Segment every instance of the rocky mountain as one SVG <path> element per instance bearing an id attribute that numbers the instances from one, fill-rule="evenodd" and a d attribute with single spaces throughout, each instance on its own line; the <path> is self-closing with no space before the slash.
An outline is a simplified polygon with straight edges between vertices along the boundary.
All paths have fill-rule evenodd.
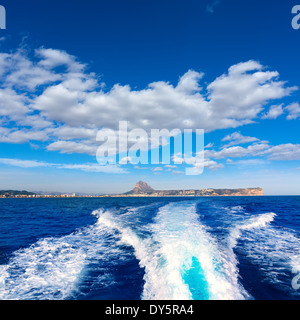
<path id="1" fill-rule="evenodd" d="M 126 193 L 127 194 L 150 194 L 156 191 L 145 182 L 141 181 L 140 181 L 138 182 L 137 182 L 132 190 Z"/>

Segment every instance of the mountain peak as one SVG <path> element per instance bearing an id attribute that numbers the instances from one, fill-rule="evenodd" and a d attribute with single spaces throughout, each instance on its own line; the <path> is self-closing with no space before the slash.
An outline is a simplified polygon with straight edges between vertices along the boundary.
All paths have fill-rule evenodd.
<path id="1" fill-rule="evenodd" d="M 151 187 L 147 184 L 147 183 L 143 181 L 140 181 L 136 183 L 134 189 L 130 192 L 135 193 L 144 193 L 156 191 Z"/>

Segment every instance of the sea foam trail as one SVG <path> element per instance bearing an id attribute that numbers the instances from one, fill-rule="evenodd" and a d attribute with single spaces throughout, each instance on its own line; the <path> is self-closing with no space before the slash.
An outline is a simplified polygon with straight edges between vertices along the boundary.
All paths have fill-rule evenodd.
<path id="1" fill-rule="evenodd" d="M 271 223 L 276 215 L 273 213 L 267 213 L 261 215 L 252 217 L 239 224 L 232 228 L 228 239 L 230 248 L 238 247 L 238 250 L 251 261 L 251 264 L 256 266 L 259 270 L 264 281 L 272 285 L 276 285 L 276 288 L 288 293 L 291 296 L 295 296 L 299 297 L 299 293 L 292 288 L 292 280 L 293 276 L 292 272 L 296 270 L 300 270 L 300 240 L 293 231 L 282 227 L 275 228 Z M 240 238 L 241 243 L 238 242 Z"/>
<path id="2" fill-rule="evenodd" d="M 230 233 L 228 239 L 228 247 L 232 249 L 236 246 L 237 242 L 237 241 L 240 237 L 243 231 L 248 230 L 256 229 L 265 227 L 265 226 L 273 221 L 276 215 L 275 213 L 269 212 L 271 213 L 267 213 L 259 215 L 249 218 L 246 219 L 240 223 L 237 223 L 232 229 L 231 227 Z"/>
<path id="3" fill-rule="evenodd" d="M 237 280 L 237 276 L 229 273 L 236 268 L 229 268 L 226 261 L 220 252 L 217 243 L 200 222 L 196 210 L 196 204 L 188 202 L 171 203 L 161 208 L 155 218 L 153 223 L 147 226 L 149 236 L 141 238 L 132 229 L 128 223 L 128 217 L 112 215 L 111 211 L 99 214 L 99 223 L 119 231 L 121 242 L 133 247 L 136 256 L 139 261 L 141 267 L 145 269 L 143 299 L 171 300 L 176 299 L 188 300 L 193 299 L 243 299 L 249 297 Z"/>
<path id="4" fill-rule="evenodd" d="M 242 237 L 244 232 L 248 231 L 256 233 L 261 229 L 265 228 L 267 225 L 273 221 L 276 214 L 274 213 L 266 213 L 256 216 L 248 217 L 239 222 L 235 222 L 235 225 L 229 229 L 229 233 L 226 240 L 225 245 L 223 245 L 221 251 L 224 258 L 227 262 L 225 266 L 227 274 L 231 274 L 233 278 L 231 279 L 237 284 L 239 277 L 238 260 L 234 251 L 238 243 L 238 240 Z M 231 213 L 235 214 L 237 210 L 230 210 Z M 249 293 L 247 298 L 252 298 Z M 230 214 L 228 214 L 228 219 L 230 219 Z"/>
<path id="5" fill-rule="evenodd" d="M 108 243 L 106 237 L 111 236 L 111 232 L 106 230 L 105 226 L 95 223 L 94 225 L 83 228 L 63 237 L 52 237 L 41 239 L 29 247 L 18 250 L 14 252 L 7 265 L 0 265 L 0 299 L 11 300 L 9 299 L 18 300 L 22 299 L 29 300 L 51 300 L 68 299 L 78 290 L 78 286 L 87 265 L 100 260 L 111 262 L 115 256 L 122 260 L 122 252 L 116 247 Z M 103 273 L 109 275 L 109 269 Z"/>
<path id="6" fill-rule="evenodd" d="M 226 266 L 227 262 L 223 259 L 216 241 L 207 231 L 200 221 L 199 216 L 196 212 L 196 204 L 178 203 L 173 203 L 162 208 L 158 214 L 152 227 L 154 240 L 160 243 L 159 253 L 165 259 L 167 267 L 165 271 L 165 276 L 172 278 L 172 273 L 177 272 L 184 281 L 194 299 L 245 299 L 246 293 L 237 281 L 235 281 L 236 277 L 232 274 L 228 274 Z M 151 287 L 147 293 L 151 297 Z"/>

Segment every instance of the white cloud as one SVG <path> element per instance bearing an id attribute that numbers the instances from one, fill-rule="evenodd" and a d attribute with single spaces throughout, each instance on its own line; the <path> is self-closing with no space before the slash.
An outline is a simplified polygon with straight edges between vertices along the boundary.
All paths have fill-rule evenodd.
<path id="1" fill-rule="evenodd" d="M 283 104 L 279 104 L 281 105 L 275 105 L 271 106 L 268 112 L 262 116 L 262 119 L 275 119 L 279 117 L 279 116 L 283 114 L 284 110 L 283 109 Z"/>
<path id="2" fill-rule="evenodd" d="M 47 167 L 51 167 L 60 169 L 79 170 L 87 172 L 112 173 L 110 174 L 124 174 L 128 172 L 126 170 L 116 165 L 109 165 L 103 166 L 96 164 L 91 163 L 85 164 L 62 164 L 42 162 L 43 161 L 29 160 L 16 159 L 6 158 L 0 158 L 0 163 L 7 165 L 12 166 L 23 168 L 30 168 Z"/>
<path id="3" fill-rule="evenodd" d="M 165 168 L 174 169 L 178 167 L 175 165 L 164 165 Z"/>
<path id="4" fill-rule="evenodd" d="M 65 139 L 69 140 L 76 139 L 95 139 L 98 130 L 96 129 L 87 128 L 79 126 L 80 127 L 71 127 L 66 125 L 62 125 L 62 126 L 55 128 L 52 129 L 52 134 L 60 139 Z"/>
<path id="5" fill-rule="evenodd" d="M 200 73 L 192 70 L 187 71 L 182 77 L 181 76 L 177 85 L 177 90 L 180 91 L 187 93 L 191 93 L 199 91 L 202 89 L 199 85 L 199 82 L 204 75 L 204 73 Z"/>
<path id="6" fill-rule="evenodd" d="M 103 90 L 103 83 L 99 83 L 97 75 L 86 71 L 87 67 L 65 51 L 41 48 L 35 51 L 35 55 L 31 57 L 24 49 L 11 53 L 0 53 L 0 74 L 3 85 L 0 89 L 0 116 L 5 117 L 7 123 L 15 121 L 17 129 L 11 130 L 11 126 L 7 125 L 7 136 L 2 136 L 1 142 L 19 143 L 33 140 L 48 141 L 47 150 L 58 151 L 64 153 L 84 153 L 95 155 L 98 145 L 95 140 L 97 130 L 103 128 L 118 129 L 118 120 L 129 120 L 129 131 L 133 128 L 142 128 L 149 132 L 150 129 L 171 129 L 178 128 L 182 130 L 186 128 L 203 129 L 207 132 L 219 129 L 234 128 L 253 122 L 263 110 L 267 102 L 286 97 L 297 88 L 287 87 L 285 82 L 278 80 L 279 74 L 275 71 L 266 71 L 264 66 L 252 60 L 231 66 L 228 71 L 207 85 L 203 81 L 204 73 L 190 70 L 180 77 L 177 84 L 161 81 L 151 83 L 144 89 L 134 90 L 128 85 L 114 85 L 111 89 Z M 291 115 L 295 118 L 295 111 L 290 106 Z M 238 143 L 245 143 L 232 140 L 229 144 Z M 22 139 L 21 133 L 25 133 Z"/>
<path id="7" fill-rule="evenodd" d="M 271 160 L 300 160 L 300 144 L 294 144 L 288 143 L 290 144 L 282 144 L 277 146 L 271 147 L 268 151 L 267 149 L 268 158 Z"/>
<path id="8" fill-rule="evenodd" d="M 225 166 L 222 164 L 210 159 L 210 155 L 214 153 L 215 152 L 208 151 L 204 151 L 204 152 L 204 156 L 203 161 L 199 161 L 200 157 L 200 153 L 202 153 L 203 151 L 200 152 L 196 154 L 199 156 L 198 162 L 194 160 L 196 159 L 192 156 L 189 157 L 184 155 L 180 153 L 173 155 L 172 161 L 176 163 L 180 163 L 181 161 L 181 164 L 191 165 L 195 171 L 196 174 L 197 169 L 202 170 L 203 167 L 211 170 L 215 170 L 223 168 Z"/>
<path id="9" fill-rule="evenodd" d="M 27 56 L 25 51 L 19 48 L 15 53 L 7 54 L 0 54 L 1 58 L 0 57 L 1 64 L 2 76 L 4 80 L 5 85 L 10 87 L 25 88 L 30 90 L 34 90 L 39 86 L 52 83 L 56 81 L 61 80 L 61 75 L 53 72 L 42 67 L 31 61 Z"/>
<path id="10" fill-rule="evenodd" d="M 204 147 L 205 149 L 209 149 L 213 147 L 215 145 L 213 143 L 209 143 L 205 146 Z"/>
<path id="11" fill-rule="evenodd" d="M 127 164 L 132 162 L 132 158 L 129 156 L 125 156 L 127 157 L 122 157 L 124 158 L 120 159 L 119 164 L 124 165 L 122 164 Z"/>
<path id="12" fill-rule="evenodd" d="M 252 166 L 263 165 L 267 163 L 267 161 L 263 159 L 245 159 L 241 160 L 233 161 L 229 159 L 228 158 L 226 162 L 229 164 L 248 166 Z M 231 161 L 228 161 L 229 160 Z"/>
<path id="13" fill-rule="evenodd" d="M 217 163 L 216 161 L 210 160 L 205 160 L 204 163 L 204 167 L 214 171 L 215 170 L 221 169 L 225 167 L 224 166 L 222 163 Z"/>
<path id="14" fill-rule="evenodd" d="M 47 150 L 50 151 L 58 151 L 62 153 L 67 153 L 71 154 L 73 153 L 88 154 L 93 156 L 96 154 L 97 146 L 95 145 L 90 145 L 88 140 L 86 143 L 82 142 L 69 141 L 65 141 L 61 140 L 62 141 L 58 141 L 54 142 L 47 146 Z"/>
<path id="15" fill-rule="evenodd" d="M 205 150 L 205 158 L 220 159 L 227 159 L 227 164 L 232 162 L 231 158 L 255 157 L 260 156 L 267 157 L 268 160 L 300 160 L 300 144 L 291 144 L 291 143 L 274 146 L 264 143 L 254 143 L 246 148 L 241 146 L 226 147 L 218 151 L 214 150 Z"/>
<path id="16" fill-rule="evenodd" d="M 234 65 L 229 69 L 229 73 L 221 76 L 207 86 L 209 93 L 210 107 L 217 119 L 224 123 L 231 123 L 231 127 L 234 127 L 234 122 L 239 125 L 252 122 L 263 109 L 265 104 L 270 100 L 284 98 L 297 88 L 294 87 L 286 88 L 284 82 L 277 80 L 279 75 L 278 72 L 262 71 L 263 66 L 254 61 L 250 61 Z M 234 119 L 233 123 L 230 119 Z"/>
<path id="17" fill-rule="evenodd" d="M 161 167 L 155 167 L 153 170 L 154 172 L 163 171 L 163 168 Z"/>
<path id="18" fill-rule="evenodd" d="M 300 107 L 299 103 L 294 103 L 290 105 L 285 108 L 289 113 L 288 117 L 287 115 L 287 120 L 294 120 L 300 118 Z"/>
<path id="19" fill-rule="evenodd" d="M 234 65 L 229 68 L 229 74 L 233 75 L 235 74 L 239 75 L 249 71 L 258 70 L 262 70 L 263 68 L 263 66 L 258 62 L 253 60 L 249 60 L 249 61 L 243 63 L 239 63 Z M 277 76 L 277 73 L 276 74 Z"/>
<path id="20" fill-rule="evenodd" d="M 230 141 L 226 146 L 226 147 L 234 145 L 250 143 L 250 142 L 254 142 L 259 141 L 259 139 L 254 137 L 244 136 L 239 133 L 241 132 L 235 132 L 229 135 L 228 135 L 221 140 L 224 141 Z"/>
<path id="21" fill-rule="evenodd" d="M 24 129 L 18 130 L 16 130 L 4 127 L 0 127 L 0 142 L 9 143 L 25 143 L 31 141 L 44 141 L 48 140 L 48 138 L 47 133 L 43 131 L 31 130 Z"/>
<path id="22" fill-rule="evenodd" d="M 43 67 L 45 67 L 49 69 L 52 69 L 56 67 L 64 65 L 67 66 L 70 71 L 77 72 L 81 72 L 85 67 L 85 65 L 80 63 L 77 61 L 75 56 L 73 56 L 62 50 L 49 49 L 45 48 L 42 48 L 35 50 L 36 55 L 40 57 L 41 59 L 38 64 L 39 65 Z"/>
<path id="23" fill-rule="evenodd" d="M 19 167 L 23 168 L 27 168 L 44 167 L 48 167 L 54 165 L 44 162 L 43 162 L 32 160 L 24 160 L 16 159 L 4 158 L 0 158 L 0 163 L 7 165 Z"/>
<path id="24" fill-rule="evenodd" d="M 27 106 L 28 98 L 23 94 L 18 93 L 14 90 L 10 88 L 0 88 L 0 116 L 9 118 L 9 120 L 14 121 L 21 120 L 19 119 L 24 119 L 27 115 L 29 111 L 28 107 Z"/>
<path id="25" fill-rule="evenodd" d="M 64 165 L 59 165 L 57 166 L 58 168 L 75 170 L 79 170 L 89 172 L 107 173 L 112 174 L 124 174 L 128 172 L 124 169 L 116 165 L 111 165 L 101 166 L 97 164 L 73 164 L 69 165 L 63 164 Z"/>
<path id="26" fill-rule="evenodd" d="M 205 157 L 210 158 L 216 159 L 231 158 L 236 158 L 248 156 L 259 155 L 263 154 L 266 150 L 270 148 L 271 147 L 267 144 L 263 144 L 257 143 L 259 144 L 254 144 L 249 146 L 246 148 L 239 146 L 226 147 L 220 150 L 221 151 L 210 150 L 206 150 L 205 153 Z"/>

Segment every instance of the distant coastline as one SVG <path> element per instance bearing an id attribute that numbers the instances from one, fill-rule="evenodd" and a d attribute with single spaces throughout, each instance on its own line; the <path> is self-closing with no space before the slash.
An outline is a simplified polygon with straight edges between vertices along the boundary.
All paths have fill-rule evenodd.
<path id="1" fill-rule="evenodd" d="M 25 191 L 7 190 L 0 190 L 0 198 L 73 198 L 77 197 L 84 198 L 93 198 L 122 197 L 195 197 L 218 196 L 263 196 L 263 189 L 259 187 L 255 188 L 222 189 L 216 189 L 212 188 L 204 189 L 196 190 L 198 189 L 178 190 L 156 190 L 151 187 L 145 182 L 139 181 L 131 191 L 125 193 L 119 194 L 112 194 L 90 195 L 82 195 L 74 193 L 38 193 Z"/>

